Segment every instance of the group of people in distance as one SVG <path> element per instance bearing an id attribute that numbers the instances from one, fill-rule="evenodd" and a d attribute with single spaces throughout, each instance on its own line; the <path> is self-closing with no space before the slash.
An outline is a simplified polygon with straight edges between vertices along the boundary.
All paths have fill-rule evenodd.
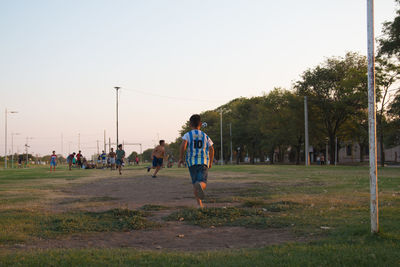
<path id="1" fill-rule="evenodd" d="M 117 168 L 119 170 L 119 174 L 122 174 L 122 167 L 125 157 L 125 152 L 122 148 L 122 144 L 119 144 L 116 153 L 112 147 L 109 155 L 108 155 L 110 159 L 111 170 L 113 170 Z M 69 169 L 70 171 L 72 168 L 73 164 L 75 164 L 80 168 L 84 167 L 85 169 L 87 164 L 87 163 L 86 159 L 82 156 L 81 150 L 79 150 L 78 155 L 74 152 L 67 157 L 67 161 Z M 52 151 L 52 155 L 50 157 L 50 171 L 55 171 L 57 163 L 56 164 L 57 159 L 57 155 L 56 155 L 55 151 Z M 103 150 L 103 154 L 100 156 L 103 158 L 104 154 L 106 158 L 106 155 Z M 102 160 L 103 166 L 106 162 L 106 160 Z"/>
<path id="2" fill-rule="evenodd" d="M 193 187 L 193 192 L 196 200 L 199 207 L 203 207 L 202 201 L 205 196 L 205 190 L 207 185 L 208 171 L 212 166 L 214 155 L 213 143 L 207 134 L 200 130 L 202 124 L 200 115 L 196 114 L 190 117 L 190 124 L 191 130 L 182 137 L 182 143 L 180 147 L 180 151 L 178 167 L 185 163 L 188 167 Z M 165 156 L 165 140 L 160 140 L 158 145 L 153 151 L 151 155 L 152 159 L 152 165 L 146 169 L 149 173 L 151 169 L 156 169 L 155 170 L 151 177 L 156 178 L 158 173 L 162 167 Z M 122 144 L 119 144 L 115 153 L 112 147 L 108 155 L 110 159 L 111 169 L 114 170 L 116 165 L 120 175 L 125 156 L 125 152 L 122 148 Z M 74 152 L 67 157 L 68 166 L 70 171 L 76 155 L 76 162 L 79 167 L 82 167 L 82 163 L 83 157 L 80 150 L 77 154 Z M 54 151 L 52 152 L 50 166 L 50 171 L 55 170 L 57 157 Z M 103 152 L 100 156 L 103 164 L 105 164 L 104 159 L 107 155 Z"/>

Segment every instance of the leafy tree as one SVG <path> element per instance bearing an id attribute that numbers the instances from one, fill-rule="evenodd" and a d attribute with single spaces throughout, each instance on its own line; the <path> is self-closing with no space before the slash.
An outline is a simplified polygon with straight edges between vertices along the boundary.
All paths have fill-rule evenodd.
<path id="1" fill-rule="evenodd" d="M 400 9 L 397 9 L 396 12 L 397 16 L 395 17 L 393 21 L 388 21 L 383 24 L 383 37 L 379 39 L 378 40 L 380 46 L 378 50 L 380 55 L 383 55 L 396 56 L 400 59 Z M 400 4 L 400 0 L 396 0 L 397 3 Z"/>
<path id="2" fill-rule="evenodd" d="M 130 162 L 134 162 L 135 161 L 137 156 L 138 156 L 138 153 L 134 151 L 128 156 L 128 161 Z"/>
<path id="3" fill-rule="evenodd" d="M 380 93 L 380 103 L 379 107 L 377 111 L 377 121 L 379 141 L 381 156 L 381 166 L 383 167 L 385 163 L 384 142 L 384 135 L 385 129 L 388 125 L 386 118 L 387 111 L 387 107 L 391 100 L 391 95 L 390 93 L 392 85 L 396 83 L 400 78 L 400 66 L 397 61 L 387 57 L 382 56 L 377 59 L 376 74 L 376 84 L 379 89 Z"/>
<path id="4" fill-rule="evenodd" d="M 359 115 L 359 111 L 367 106 L 367 62 L 365 57 L 355 53 L 348 53 L 343 57 L 337 57 L 329 58 L 322 64 L 303 73 L 300 81 L 296 82 L 295 87 L 299 95 L 305 96 L 309 96 L 309 105 L 317 107 L 323 124 L 324 134 L 328 137 L 330 145 L 330 155 L 332 160 L 334 158 L 335 148 L 335 138 L 343 125 L 350 117 Z"/>

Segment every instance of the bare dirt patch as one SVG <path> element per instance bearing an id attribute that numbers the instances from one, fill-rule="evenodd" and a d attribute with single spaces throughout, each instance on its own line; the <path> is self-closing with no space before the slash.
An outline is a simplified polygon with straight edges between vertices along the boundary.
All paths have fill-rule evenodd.
<path id="1" fill-rule="evenodd" d="M 44 248 L 86 248 L 90 247 L 113 248 L 129 247 L 141 249 L 159 249 L 193 251 L 202 250 L 211 250 L 231 248 L 250 248 L 290 242 L 305 242 L 305 238 L 294 235 L 288 228 L 274 229 L 255 229 L 240 227 L 212 227 L 206 228 L 185 224 L 185 222 L 164 221 L 162 218 L 182 207 L 196 207 L 196 203 L 193 197 L 192 186 L 188 177 L 181 174 L 166 174 L 154 179 L 146 175 L 144 171 L 130 171 L 121 176 L 107 178 L 103 176 L 98 179 L 91 179 L 86 183 L 80 183 L 63 189 L 60 198 L 55 198 L 49 209 L 54 212 L 62 212 L 74 210 L 97 211 L 102 211 L 114 208 L 138 209 L 148 204 L 164 206 L 166 210 L 156 211 L 150 211 L 151 215 L 147 219 L 160 223 L 163 227 L 152 230 L 137 230 L 129 232 L 118 232 L 73 234 L 59 239 L 39 240 L 27 244 L 23 247 L 27 249 Z M 224 197 L 234 195 L 240 190 L 257 186 L 258 182 L 253 181 L 249 182 L 239 181 L 236 176 L 231 183 L 227 179 L 210 181 L 207 191 L 211 197 Z M 231 202 L 227 203 L 216 202 L 214 203 L 207 203 L 207 207 L 235 206 L 239 204 Z"/>

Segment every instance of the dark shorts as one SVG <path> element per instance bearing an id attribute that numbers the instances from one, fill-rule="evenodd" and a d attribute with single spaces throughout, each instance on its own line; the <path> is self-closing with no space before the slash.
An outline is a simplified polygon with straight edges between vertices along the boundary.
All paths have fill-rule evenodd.
<path id="1" fill-rule="evenodd" d="M 208 167 L 205 165 L 194 165 L 189 167 L 189 171 L 192 179 L 192 184 L 194 184 L 197 182 L 202 182 L 207 183 L 208 173 Z"/>
<path id="2" fill-rule="evenodd" d="M 155 167 L 160 166 L 160 168 L 163 164 L 163 158 L 158 158 L 154 156 L 153 159 L 152 166 Z"/>
<path id="3" fill-rule="evenodd" d="M 122 165 L 123 161 L 120 159 L 116 159 L 116 165 Z"/>

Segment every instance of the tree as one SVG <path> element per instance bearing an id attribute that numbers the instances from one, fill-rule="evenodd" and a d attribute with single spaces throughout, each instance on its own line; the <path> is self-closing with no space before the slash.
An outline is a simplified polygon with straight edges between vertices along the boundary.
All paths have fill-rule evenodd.
<path id="1" fill-rule="evenodd" d="M 138 153 L 134 151 L 128 156 L 128 161 L 130 162 L 134 162 L 135 161 L 137 156 L 138 156 Z"/>
<path id="2" fill-rule="evenodd" d="M 153 149 L 148 149 L 144 151 L 143 152 L 143 161 L 153 160 L 151 158 L 151 155 L 153 151 Z"/>
<path id="3" fill-rule="evenodd" d="M 324 132 L 329 139 L 331 160 L 334 158 L 335 148 L 335 139 L 343 124 L 350 118 L 357 115 L 361 109 L 366 108 L 367 104 L 367 62 L 365 57 L 355 53 L 348 53 L 343 57 L 337 57 L 329 58 L 323 63 L 315 68 L 305 71 L 301 77 L 301 80 L 295 83 L 295 87 L 299 95 L 304 96 L 309 96 L 309 106 L 314 106 L 318 108 L 318 112 L 321 116 Z"/>
<path id="4" fill-rule="evenodd" d="M 381 157 L 381 164 L 382 168 L 385 164 L 384 141 L 384 134 L 385 128 L 388 124 L 386 120 L 387 107 L 391 100 L 390 90 L 393 84 L 397 82 L 400 78 L 400 66 L 397 61 L 387 57 L 382 56 L 377 58 L 376 75 L 376 84 L 379 89 L 381 93 L 379 107 L 377 111 L 377 120 L 379 140 L 380 149 Z"/>
<path id="5" fill-rule="evenodd" d="M 395 17 L 393 21 L 388 21 L 383 24 L 383 37 L 379 39 L 378 40 L 380 46 L 378 50 L 380 56 L 381 55 L 396 56 L 400 59 L 400 10 L 399 8 L 396 12 L 397 16 Z M 397 3 L 400 4 L 400 0 L 396 0 Z"/>

